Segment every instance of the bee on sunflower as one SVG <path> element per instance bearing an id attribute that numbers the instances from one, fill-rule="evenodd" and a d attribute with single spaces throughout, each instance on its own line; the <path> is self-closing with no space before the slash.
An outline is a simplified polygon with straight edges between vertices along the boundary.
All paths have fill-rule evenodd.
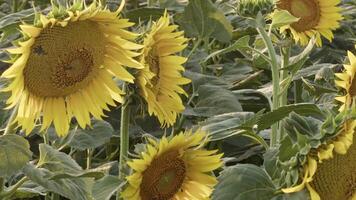
<path id="1" fill-rule="evenodd" d="M 190 83 L 189 79 L 182 77 L 181 73 L 184 69 L 183 65 L 187 60 L 187 58 L 176 55 L 178 53 L 182 51 L 187 45 L 187 40 L 183 35 L 183 31 L 175 31 L 179 27 L 175 25 L 170 25 L 169 15 L 165 12 L 163 16 L 156 22 L 155 21 L 147 34 L 146 34 L 143 42 L 144 46 L 141 62 L 144 67 L 137 75 L 137 84 L 140 90 L 140 94 L 147 103 L 148 113 L 157 117 L 161 125 L 164 127 L 173 125 L 177 119 L 177 115 L 183 111 L 184 107 L 180 95 L 187 95 L 181 86 Z"/>
<path id="2" fill-rule="evenodd" d="M 141 54 L 137 52 L 143 46 L 132 42 L 138 35 L 125 29 L 134 25 L 128 21 L 118 16 L 124 5 L 124 0 L 115 12 L 108 11 L 102 4 L 96 1 L 87 6 L 84 1 L 78 1 L 75 5 L 65 8 L 52 6 L 52 11 L 46 16 L 38 12 L 39 20 L 35 21 L 35 25 L 27 24 L 20 25 L 23 37 L 16 47 L 6 50 L 17 57 L 12 65 L 0 77 L 8 79 L 10 83 L 2 91 L 12 93 L 7 102 L 9 108 L 19 107 L 15 120 L 28 135 L 37 123 L 42 118 L 42 130 L 46 129 L 53 123 L 58 136 L 63 136 L 67 134 L 71 120 L 74 116 L 83 129 L 90 124 L 91 115 L 100 120 L 104 115 L 103 110 L 109 110 L 108 105 L 115 106 L 115 102 L 121 102 L 123 93 L 113 79 L 114 77 L 119 80 L 134 83 L 134 78 L 124 67 L 142 69 L 143 65 L 134 59 Z"/>
<path id="3" fill-rule="evenodd" d="M 126 178 L 128 182 L 128 186 L 122 193 L 123 198 L 129 200 L 150 200 L 155 199 L 160 200 L 177 199 L 209 199 L 217 180 L 210 172 L 222 166 L 221 158 L 223 154 L 217 154 L 217 150 L 206 150 L 202 147 L 209 141 L 205 132 L 199 130 L 194 133 L 190 131 L 183 132 L 175 136 L 168 138 L 164 136 L 158 142 L 150 139 L 145 151 L 141 153 L 140 158 L 127 162 L 134 172 Z"/>
<path id="4" fill-rule="evenodd" d="M 287 30 L 290 30 L 295 41 L 301 45 L 306 46 L 311 38 L 315 37 L 317 46 L 321 46 L 322 44 L 321 35 L 330 41 L 332 41 L 333 37 L 333 31 L 337 29 L 340 26 L 339 21 L 343 19 L 341 13 L 341 8 L 337 6 L 342 0 L 277 0 L 276 4 L 278 9 L 286 10 L 296 17 L 300 20 L 291 24 L 281 27 L 281 31 L 284 32 Z"/>

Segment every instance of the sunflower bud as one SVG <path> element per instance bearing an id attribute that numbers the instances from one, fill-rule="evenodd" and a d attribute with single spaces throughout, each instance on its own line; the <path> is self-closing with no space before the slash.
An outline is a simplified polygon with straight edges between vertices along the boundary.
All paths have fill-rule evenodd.
<path id="1" fill-rule="evenodd" d="M 274 5 L 273 0 L 239 0 L 237 10 L 238 14 L 242 16 L 249 17 L 255 17 L 259 11 L 260 13 L 265 14 L 272 12 L 274 7 Z"/>

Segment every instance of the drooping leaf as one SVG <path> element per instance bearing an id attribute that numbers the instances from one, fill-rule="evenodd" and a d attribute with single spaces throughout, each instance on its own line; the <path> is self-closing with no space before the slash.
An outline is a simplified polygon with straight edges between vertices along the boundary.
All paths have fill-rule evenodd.
<path id="1" fill-rule="evenodd" d="M 229 21 L 225 17 L 223 13 L 209 0 L 190 0 L 188 5 L 185 9 L 182 17 L 178 21 L 184 29 L 186 34 L 190 37 L 199 37 L 205 39 L 211 37 L 216 39 L 222 42 L 229 42 L 232 37 L 232 27 Z"/>
<path id="2" fill-rule="evenodd" d="M 124 183 L 125 182 L 120 182 L 120 180 L 115 176 L 105 176 L 105 177 L 99 180 L 94 184 L 93 189 L 93 195 L 95 200 L 110 200 L 110 199 L 116 192 L 119 188 L 123 187 Z"/>
<path id="3" fill-rule="evenodd" d="M 258 123 L 258 130 L 263 130 L 268 128 L 273 124 L 279 121 L 288 116 L 291 112 L 295 112 L 302 115 L 320 115 L 321 113 L 320 109 L 314 104 L 303 103 L 299 104 L 293 104 L 281 107 L 271 112 L 264 114 L 260 119 Z"/>
<path id="4" fill-rule="evenodd" d="M 71 141 L 68 145 L 79 150 L 92 149 L 99 147 L 108 142 L 112 136 L 114 131 L 113 127 L 107 122 L 103 121 L 94 121 L 92 124 L 92 128 L 84 129 L 86 130 L 80 129 L 78 129 L 73 137 Z"/>
<path id="5" fill-rule="evenodd" d="M 20 136 L 16 135 L 2 135 L 4 136 L 0 136 L 0 177 L 10 176 L 13 175 L 24 167 L 30 160 L 32 156 L 32 152 L 30 150 L 30 146 L 27 140 Z"/>
<path id="6" fill-rule="evenodd" d="M 209 117 L 214 115 L 232 112 L 237 112 L 242 111 L 242 108 L 238 100 L 231 91 L 218 86 L 210 85 L 203 85 L 199 87 L 198 92 L 199 99 L 194 109 L 196 116 L 200 116 Z"/>
<path id="7" fill-rule="evenodd" d="M 29 164 L 23 169 L 24 174 L 32 181 L 41 186 L 47 190 L 58 194 L 69 199 L 84 200 L 92 200 L 92 193 L 91 189 L 94 182 L 92 178 L 67 178 L 51 180 L 47 177 L 53 177 L 54 173 L 47 169 L 43 168 L 37 168 L 33 165 Z"/>
<path id="8" fill-rule="evenodd" d="M 234 166 L 226 168 L 221 174 L 218 179 L 219 181 L 213 193 L 213 200 L 225 200 L 229 199 L 238 200 L 269 200 L 274 197 L 274 193 L 277 191 L 272 181 L 266 172 L 261 168 L 254 165 L 248 164 L 239 164 Z"/>

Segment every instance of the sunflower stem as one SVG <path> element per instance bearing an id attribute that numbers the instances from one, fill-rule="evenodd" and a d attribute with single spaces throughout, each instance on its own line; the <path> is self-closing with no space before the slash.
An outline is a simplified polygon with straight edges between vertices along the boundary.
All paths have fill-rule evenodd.
<path id="1" fill-rule="evenodd" d="M 289 64 L 290 52 L 290 45 L 289 45 L 285 47 L 281 47 L 280 50 L 282 57 L 282 64 L 281 62 L 282 69 L 280 73 L 280 77 L 282 81 L 288 77 L 288 71 L 285 69 L 287 68 Z M 280 107 L 284 106 L 288 104 L 288 88 L 287 88 L 281 93 L 280 98 Z M 281 141 L 284 136 L 284 129 L 280 122 L 279 127 L 279 133 L 278 140 Z"/>
<path id="2" fill-rule="evenodd" d="M 121 109 L 120 131 L 120 145 L 119 166 L 119 181 L 124 182 L 126 172 L 125 174 L 126 162 L 128 157 L 129 143 L 129 124 L 130 114 L 129 97 L 126 95 L 124 98 Z M 121 187 L 117 192 L 116 200 L 120 200 L 121 199 L 120 195 L 121 191 Z M 127 86 L 125 83 L 123 86 L 123 92 L 127 93 Z"/>
<path id="3" fill-rule="evenodd" d="M 0 177 L 0 196 L 2 195 L 4 188 L 4 183 L 5 185 L 4 181 L 5 182 L 4 179 L 5 178 Z"/>
<path id="4" fill-rule="evenodd" d="M 194 54 L 196 50 L 200 45 L 202 43 L 202 39 L 200 38 L 198 38 L 197 42 L 196 42 L 191 50 L 187 56 L 187 60 L 188 59 Z"/>
<path id="5" fill-rule="evenodd" d="M 12 8 L 12 12 L 14 13 L 18 11 L 18 8 L 19 4 L 18 0 L 13 0 Z"/>
<path id="6" fill-rule="evenodd" d="M 273 85 L 272 110 L 276 110 L 279 106 L 279 97 L 278 99 L 279 91 L 279 84 L 280 80 L 279 73 L 279 66 L 277 60 L 277 55 L 274 47 L 270 37 L 268 35 L 264 28 L 264 27 L 259 26 L 258 25 L 257 30 L 261 36 L 264 42 L 267 47 L 270 59 L 271 59 L 272 82 Z M 277 142 L 278 130 L 278 123 L 276 123 L 272 125 L 272 131 L 270 141 L 270 146 L 272 147 L 276 146 Z"/>
<path id="7" fill-rule="evenodd" d="M 93 153 L 93 149 L 87 149 L 87 159 L 86 168 L 89 169 L 91 168 L 92 159 Z"/>
<path id="8" fill-rule="evenodd" d="M 17 114 L 18 108 L 18 104 L 13 110 L 7 123 L 4 133 L 4 135 L 12 134 L 12 133 L 16 132 L 16 124 L 14 122 Z"/>

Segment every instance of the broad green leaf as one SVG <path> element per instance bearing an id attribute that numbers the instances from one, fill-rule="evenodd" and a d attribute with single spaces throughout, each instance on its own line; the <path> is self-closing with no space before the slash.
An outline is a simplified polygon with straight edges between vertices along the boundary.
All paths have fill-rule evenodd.
<path id="1" fill-rule="evenodd" d="M 291 24 L 295 22 L 299 21 L 299 18 L 297 18 L 289 13 L 287 10 L 275 10 L 271 15 L 271 17 L 272 21 L 271 26 L 276 28 L 279 27 Z"/>
<path id="2" fill-rule="evenodd" d="M 234 135 L 239 134 L 243 134 L 248 131 L 253 129 L 254 124 L 256 124 L 262 114 L 260 113 L 255 114 L 250 112 L 234 112 L 228 113 L 213 116 L 209 118 L 201 123 L 196 127 L 205 131 L 208 132 L 212 139 L 213 140 L 221 140 Z"/>
<path id="3" fill-rule="evenodd" d="M 234 166 L 226 168 L 221 174 L 218 178 L 219 182 L 216 186 L 211 199 L 215 200 L 269 200 L 274 197 L 274 193 L 277 191 L 272 181 L 266 172 L 261 168 L 254 165 L 248 164 L 239 164 Z"/>
<path id="4" fill-rule="evenodd" d="M 0 136 L 0 177 L 4 177 L 13 175 L 24 167 L 30 160 L 32 156 L 32 152 L 30 150 L 30 146 L 27 140 L 20 136 L 16 135 L 2 135 L 4 136 Z"/>
<path id="5" fill-rule="evenodd" d="M 230 46 L 226 48 L 222 49 L 219 50 L 212 53 L 208 56 L 205 58 L 203 62 L 207 62 L 210 59 L 214 57 L 228 53 L 234 51 L 242 49 L 249 47 L 250 36 L 247 35 L 240 38 L 234 43 Z"/>
<path id="6" fill-rule="evenodd" d="M 67 178 L 51 180 L 47 177 L 53 177 L 54 173 L 47 169 L 43 168 L 37 168 L 33 165 L 29 164 L 23 169 L 24 174 L 32 181 L 36 183 L 41 186 L 47 190 L 58 194 L 69 199 L 82 200 L 89 200 L 93 199 L 92 194 L 92 187 L 94 182 L 92 178 Z"/>
<path id="7" fill-rule="evenodd" d="M 164 13 L 165 10 L 160 8 L 137 8 L 139 9 L 130 10 L 125 13 L 126 17 L 131 21 L 137 23 L 141 22 L 139 21 L 151 20 L 155 21 L 159 19 Z"/>
<path id="8" fill-rule="evenodd" d="M 67 178 L 92 178 L 99 179 L 103 177 L 104 175 L 104 173 L 96 171 L 88 170 L 86 170 L 80 173 L 74 174 L 64 173 L 56 174 L 48 178 L 51 180 Z"/>
<path id="9" fill-rule="evenodd" d="M 114 130 L 112 126 L 107 122 L 103 121 L 94 121 L 92 124 L 92 128 L 89 128 L 84 130 L 82 129 L 78 129 L 74 135 L 69 145 L 71 147 L 78 149 L 78 150 L 93 149 L 103 145 L 109 141 L 113 134 Z"/>
<path id="10" fill-rule="evenodd" d="M 304 103 L 300 103 L 302 104 L 293 104 L 281 107 L 271 112 L 267 113 L 262 116 L 257 124 L 258 126 L 258 130 L 263 130 L 269 128 L 270 126 L 286 117 L 292 112 L 295 112 L 302 115 L 321 115 L 321 112 L 319 108 L 314 104 Z"/>
<path id="11" fill-rule="evenodd" d="M 203 85 L 199 87 L 198 91 L 199 99 L 194 110 L 196 116 L 209 117 L 214 115 L 232 112 L 237 112 L 242 111 L 242 108 L 238 100 L 231 91 L 218 86 L 210 85 Z"/>
<path id="12" fill-rule="evenodd" d="M 211 37 L 216 39 L 222 42 L 229 42 L 232 37 L 232 27 L 229 21 L 225 17 L 223 13 L 209 0 L 190 0 L 188 5 L 185 9 L 183 15 L 178 21 L 184 29 L 186 34 L 190 37 L 198 37 L 202 39 L 206 39 Z"/>
<path id="13" fill-rule="evenodd" d="M 45 196 L 47 191 L 46 189 L 39 185 L 31 181 L 26 181 L 25 183 L 21 185 L 21 187 L 17 189 L 15 193 L 11 196 L 11 198 L 16 199 L 23 199 L 32 198 L 40 196 Z M 11 188 L 7 188 L 7 191 L 12 188 L 10 187 Z"/>
<path id="14" fill-rule="evenodd" d="M 106 176 L 96 182 L 93 187 L 93 195 L 95 200 L 110 200 L 110 199 L 116 192 L 119 188 L 122 188 L 125 183 L 120 181 L 116 176 L 112 176 L 108 175 L 110 176 Z"/>
<path id="15" fill-rule="evenodd" d="M 40 157 L 37 165 L 40 167 L 45 168 L 55 173 L 57 172 L 60 173 L 67 173 L 74 174 L 82 172 L 82 168 L 68 155 L 64 153 L 59 151 L 48 145 L 44 144 L 39 144 Z"/>
<path id="16" fill-rule="evenodd" d="M 22 22 L 29 22 L 29 23 L 33 22 L 35 14 L 34 13 L 34 8 L 30 8 L 30 9 L 23 10 L 18 12 L 7 15 L 6 15 L 0 19 L 0 31 L 2 32 L 0 40 L 1 43 L 9 37 L 12 36 L 16 33 L 18 32 L 18 25 Z"/>

